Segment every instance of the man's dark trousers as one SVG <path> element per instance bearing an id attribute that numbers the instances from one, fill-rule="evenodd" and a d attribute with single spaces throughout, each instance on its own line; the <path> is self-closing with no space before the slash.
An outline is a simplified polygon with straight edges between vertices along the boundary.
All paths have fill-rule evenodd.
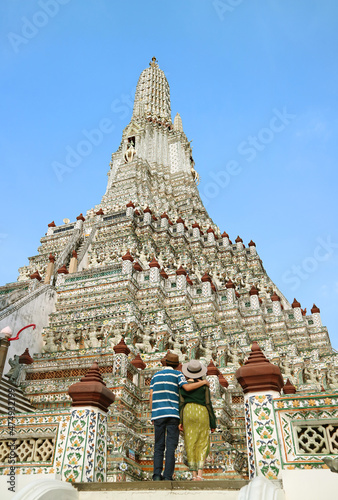
<path id="1" fill-rule="evenodd" d="M 179 428 L 178 430 L 179 419 L 172 417 L 165 417 L 165 418 L 154 419 L 155 435 L 154 458 L 154 468 L 153 479 L 156 480 L 162 479 L 167 480 L 172 480 L 175 467 L 175 451 L 177 447 L 179 438 Z M 165 469 L 162 477 L 164 450 L 166 450 L 165 455 Z"/>

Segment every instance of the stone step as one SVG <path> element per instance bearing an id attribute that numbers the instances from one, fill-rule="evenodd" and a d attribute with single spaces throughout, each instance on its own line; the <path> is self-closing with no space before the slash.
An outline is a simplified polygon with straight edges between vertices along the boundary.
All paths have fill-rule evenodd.
<path id="1" fill-rule="evenodd" d="M 182 500 L 205 500 L 207 494 L 212 495 L 212 500 L 238 500 L 239 490 L 249 483 L 245 480 L 206 480 L 202 481 L 161 481 L 157 482 L 149 481 L 122 482 L 102 483 L 72 483 L 79 493 L 79 500 L 87 500 L 91 499 L 104 500 L 112 499 L 117 500 L 150 500 L 175 500 L 178 496 L 182 496 Z"/>
<path id="2" fill-rule="evenodd" d="M 30 401 L 26 398 L 20 388 L 12 384 L 3 378 L 0 381 L 0 414 L 8 414 L 8 398 L 9 400 L 8 394 L 10 389 L 14 389 L 15 407 L 15 413 L 23 413 L 32 412 L 36 409 L 31 405 Z"/>
<path id="3" fill-rule="evenodd" d="M 18 413 L 22 413 L 33 412 L 35 409 L 28 403 L 26 404 L 21 401 L 16 399 L 15 402 L 15 412 Z M 0 414 L 7 414 L 8 412 L 8 395 L 6 394 L 1 394 L 0 392 Z"/>

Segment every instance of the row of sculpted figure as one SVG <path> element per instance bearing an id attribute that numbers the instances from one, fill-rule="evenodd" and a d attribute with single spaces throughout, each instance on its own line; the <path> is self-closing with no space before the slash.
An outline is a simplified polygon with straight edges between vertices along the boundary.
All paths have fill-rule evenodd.
<path id="1" fill-rule="evenodd" d="M 217 341 L 209 339 L 202 340 L 192 328 L 187 327 L 185 335 L 171 334 L 169 328 L 164 328 L 160 320 L 161 325 L 146 325 L 142 328 L 133 321 L 123 323 L 106 324 L 100 327 L 94 323 L 88 326 L 80 328 L 70 327 L 67 331 L 57 332 L 47 330 L 45 336 L 45 344 L 42 352 L 54 352 L 58 351 L 113 347 L 118 344 L 123 336 L 128 345 L 133 346 L 137 351 L 147 354 L 159 352 L 165 352 L 168 348 L 178 355 L 181 363 L 187 359 L 201 359 L 208 363 L 212 358 L 218 367 L 225 367 L 229 365 L 240 366 L 247 359 L 240 345 L 225 345 L 225 349 L 217 349 Z M 282 355 L 279 359 L 278 364 L 285 379 L 289 378 L 292 383 L 298 387 L 310 385 L 320 389 L 334 389 L 338 387 L 338 368 L 330 363 L 322 370 L 308 361 L 295 364 L 293 355 Z M 13 366 L 8 376 L 16 378 L 19 371 L 13 358 Z M 313 358 L 314 362 L 319 360 Z"/>

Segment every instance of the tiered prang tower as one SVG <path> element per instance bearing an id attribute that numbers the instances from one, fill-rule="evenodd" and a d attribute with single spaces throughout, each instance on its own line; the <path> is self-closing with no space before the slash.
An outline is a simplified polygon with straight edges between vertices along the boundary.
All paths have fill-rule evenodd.
<path id="1" fill-rule="evenodd" d="M 10 382 L 18 383 L 35 411 L 53 411 L 71 406 L 68 387 L 78 381 L 96 361 L 103 379 L 116 398 L 108 413 L 108 481 L 151 479 L 153 434 L 148 405 L 150 378 L 160 367 L 167 348 L 177 353 L 181 361 L 199 357 L 207 365 L 214 406 L 218 421 L 205 471 L 208 478 L 248 478 L 247 455 L 242 388 L 234 374 L 248 357 L 253 342 L 257 341 L 269 360 L 280 367 L 285 383 L 288 378 L 301 394 L 317 391 L 334 391 L 338 386 L 337 372 L 338 356 L 331 346 L 327 330 L 322 324 L 319 310 L 314 304 L 309 315 L 295 299 L 291 304 L 267 275 L 252 240 L 245 246 L 239 235 L 234 242 L 214 224 L 203 205 L 197 187 L 199 176 L 195 169 L 191 146 L 184 132 L 181 118 L 178 112 L 172 122 L 169 83 L 154 58 L 141 74 L 137 85 L 132 119 L 123 132 L 120 146 L 111 158 L 106 191 L 100 203 L 72 222 L 61 225 L 50 223 L 36 255 L 29 258 L 29 265 L 21 268 L 18 280 L 1 288 L 0 328 L 10 325 L 14 332 L 27 323 L 37 324 L 34 332 L 22 334 L 19 341 L 11 344 L 8 356 L 13 359 Z M 20 355 L 28 346 L 35 363 L 24 364 L 15 372 L 14 354 Z M 190 476 L 183 462 L 183 448 L 180 442 L 177 454 L 177 478 Z"/>

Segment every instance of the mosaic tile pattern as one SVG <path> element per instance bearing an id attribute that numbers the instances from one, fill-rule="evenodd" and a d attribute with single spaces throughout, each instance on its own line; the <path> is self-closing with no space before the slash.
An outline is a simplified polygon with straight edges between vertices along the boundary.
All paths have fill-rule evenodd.
<path id="1" fill-rule="evenodd" d="M 280 437 L 282 462 L 284 467 L 289 469 L 298 468 L 310 469 L 311 468 L 327 468 L 322 459 L 327 456 L 333 457 L 338 455 L 338 397 L 337 393 L 328 393 L 324 395 L 320 393 L 304 396 L 292 395 L 274 400 L 274 405 L 278 430 Z"/>
<path id="2" fill-rule="evenodd" d="M 258 395 L 251 395 L 245 396 L 245 407 L 247 431 L 247 437 L 249 457 L 250 478 L 252 479 L 255 475 L 260 474 L 270 479 L 275 480 L 279 478 L 281 470 L 281 462 L 278 444 L 278 440 L 273 403 L 273 394 L 262 394 Z"/>

